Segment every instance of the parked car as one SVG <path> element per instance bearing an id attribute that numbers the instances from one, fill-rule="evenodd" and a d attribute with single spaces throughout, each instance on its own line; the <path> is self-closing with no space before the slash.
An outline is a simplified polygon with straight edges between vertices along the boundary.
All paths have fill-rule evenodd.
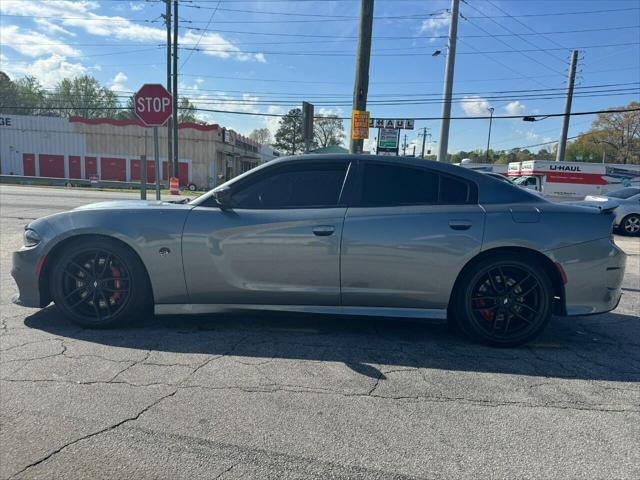
<path id="1" fill-rule="evenodd" d="M 590 195 L 585 197 L 585 201 L 596 206 L 602 202 L 612 201 L 618 204 L 614 211 L 615 215 L 614 228 L 624 234 L 634 236 L 640 235 L 640 187 L 628 187 L 610 192 L 605 195 Z"/>
<path id="2" fill-rule="evenodd" d="M 25 227 L 23 248 L 13 254 L 13 274 L 20 292 L 13 301 L 29 307 L 45 307 L 53 300 L 60 312 L 79 325 L 104 328 L 133 320 L 153 307 L 155 314 L 203 314 L 233 309 L 251 309 L 421 318 L 443 323 L 449 319 L 472 337 L 493 345 L 512 346 L 529 341 L 542 331 L 553 314 L 573 316 L 605 312 L 615 308 L 620 298 L 626 256 L 609 237 L 614 216 L 607 210 L 551 203 L 525 190 L 466 168 L 423 160 L 356 155 L 308 155 L 274 160 L 237 177 L 190 202 L 118 201 L 93 204 L 35 220 Z"/>

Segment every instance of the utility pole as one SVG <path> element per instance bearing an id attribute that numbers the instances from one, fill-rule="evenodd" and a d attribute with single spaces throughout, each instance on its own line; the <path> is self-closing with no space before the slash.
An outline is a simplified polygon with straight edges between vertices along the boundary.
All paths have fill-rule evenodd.
<path id="1" fill-rule="evenodd" d="M 165 6 L 166 8 L 164 18 L 165 18 L 167 37 L 166 62 L 167 76 L 167 83 L 166 87 L 169 93 L 172 93 L 171 74 L 172 76 L 171 61 L 172 47 L 171 24 L 171 0 L 165 0 Z M 171 167 L 173 158 L 172 140 L 173 130 L 173 117 L 168 119 L 167 124 L 167 153 L 168 171 L 171 171 Z M 157 171 L 155 175 L 160 175 Z"/>
<path id="2" fill-rule="evenodd" d="M 178 37 L 179 33 L 178 0 L 174 0 L 173 25 L 173 90 L 172 88 L 173 99 L 173 172 L 169 171 L 169 176 L 179 177 L 178 150 L 178 126 L 179 122 L 178 101 Z"/>
<path id="3" fill-rule="evenodd" d="M 485 163 L 489 163 L 489 156 L 490 140 L 491 136 L 492 120 L 494 112 L 494 107 L 489 107 L 488 109 L 490 112 L 490 120 L 488 136 L 487 147 L 485 159 Z"/>
<path id="4" fill-rule="evenodd" d="M 407 135 L 406 132 L 404 136 L 403 151 L 403 156 L 406 156 L 406 149 L 408 145 L 407 144 Z"/>
<path id="5" fill-rule="evenodd" d="M 450 12 L 451 17 L 450 22 L 449 35 L 444 84 L 442 114 L 439 148 L 437 160 L 445 162 L 448 160 L 447 153 L 451 111 L 451 102 L 454 74 L 457 36 L 457 32 L 459 4 L 459 0 L 452 0 Z"/>
<path id="6" fill-rule="evenodd" d="M 366 111 L 369 79 L 369 70 L 371 50 L 372 32 L 374 0 L 361 0 L 360 18 L 359 33 L 357 49 L 355 79 L 352 110 Z M 350 153 L 362 153 L 363 149 L 363 139 L 350 139 Z"/>
<path id="7" fill-rule="evenodd" d="M 426 137 L 431 135 L 428 132 L 429 128 L 428 127 L 424 127 L 420 130 L 423 132 L 418 135 L 420 136 L 421 134 L 422 138 L 422 145 L 421 158 L 424 159 L 426 138 Z"/>
<path id="8" fill-rule="evenodd" d="M 574 87 L 577 62 L 578 56 L 578 51 L 573 49 L 572 53 L 568 79 L 567 82 L 567 95 L 565 104 L 564 115 L 562 118 L 562 125 L 560 139 L 557 152 L 556 161 L 564 161 L 570 119 L 570 115 L 572 106 L 572 99 Z"/>

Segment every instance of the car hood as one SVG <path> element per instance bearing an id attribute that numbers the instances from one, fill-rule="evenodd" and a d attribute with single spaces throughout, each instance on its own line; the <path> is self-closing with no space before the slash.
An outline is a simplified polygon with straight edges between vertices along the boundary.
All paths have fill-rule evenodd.
<path id="1" fill-rule="evenodd" d="M 610 197 L 598 195 L 587 195 L 584 200 L 590 202 L 605 202 L 611 199 L 608 198 Z"/>
<path id="2" fill-rule="evenodd" d="M 158 200 L 119 200 L 117 201 L 110 201 L 94 203 L 75 208 L 74 210 L 101 210 L 105 209 L 112 210 L 129 210 L 152 209 L 190 209 L 194 206 L 184 203 L 170 202 Z"/>

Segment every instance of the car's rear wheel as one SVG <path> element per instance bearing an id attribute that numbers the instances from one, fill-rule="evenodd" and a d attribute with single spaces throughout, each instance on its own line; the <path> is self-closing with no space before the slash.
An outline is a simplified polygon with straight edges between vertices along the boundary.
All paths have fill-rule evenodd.
<path id="1" fill-rule="evenodd" d="M 546 326 L 552 314 L 553 290 L 552 283 L 544 269 L 539 266 L 536 260 L 525 255 L 490 255 L 477 262 L 464 272 L 453 298 L 453 308 L 455 320 L 460 328 L 471 337 L 490 345 L 507 347 L 520 345 L 534 339 Z"/>
<path id="2" fill-rule="evenodd" d="M 640 235 L 640 215 L 632 214 L 625 217 L 620 224 L 622 232 L 628 235 L 635 236 Z"/>
<path id="3" fill-rule="evenodd" d="M 70 320 L 85 327 L 106 328 L 120 324 L 124 321 L 137 318 L 143 313 L 147 312 L 151 302 L 150 288 L 146 272 L 139 258 L 128 248 L 117 242 L 100 237 L 85 238 L 70 242 L 57 257 L 51 271 L 50 281 L 52 296 L 56 305 Z"/>

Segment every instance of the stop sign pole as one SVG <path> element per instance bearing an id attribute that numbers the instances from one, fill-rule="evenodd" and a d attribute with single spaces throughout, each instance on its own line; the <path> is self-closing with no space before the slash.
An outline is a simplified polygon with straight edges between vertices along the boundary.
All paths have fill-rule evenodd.
<path id="1" fill-rule="evenodd" d="M 158 127 L 163 125 L 173 114 L 173 99 L 171 94 L 160 84 L 144 84 L 134 96 L 134 111 L 138 118 L 147 126 L 153 127 L 154 157 L 155 163 L 156 199 L 160 201 L 160 178 L 162 171 L 160 164 L 159 155 Z M 145 175 L 140 175 L 144 182 L 141 191 L 141 198 L 146 198 L 146 170 L 147 166 L 145 161 L 144 167 L 145 171 Z"/>

